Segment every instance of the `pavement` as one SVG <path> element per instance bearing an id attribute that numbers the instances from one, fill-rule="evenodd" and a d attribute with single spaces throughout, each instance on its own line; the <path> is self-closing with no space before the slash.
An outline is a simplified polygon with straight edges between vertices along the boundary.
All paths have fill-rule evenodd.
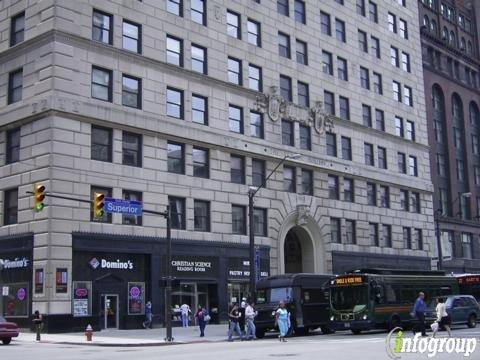
<path id="1" fill-rule="evenodd" d="M 112 329 L 93 332 L 92 341 L 88 342 L 84 333 L 41 334 L 41 343 L 61 344 L 72 345 L 108 346 L 112 347 L 157 346 L 197 343 L 222 342 L 227 340 L 228 324 L 221 324 L 219 325 L 207 325 L 205 332 L 205 337 L 200 337 L 199 327 L 191 326 L 187 328 L 178 327 L 174 327 L 172 331 L 173 341 L 169 342 L 165 341 L 166 333 L 165 328 L 144 329 L 132 330 L 112 330 Z M 36 343 L 36 334 L 24 328 L 20 333 L 19 337 L 13 339 L 12 342 L 23 343 Z M 234 339 L 239 338 L 234 336 Z"/>

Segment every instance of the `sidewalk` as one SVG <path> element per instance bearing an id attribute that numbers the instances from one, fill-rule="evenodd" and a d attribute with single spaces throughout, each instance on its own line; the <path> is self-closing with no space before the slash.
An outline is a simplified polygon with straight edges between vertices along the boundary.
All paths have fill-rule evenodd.
<path id="1" fill-rule="evenodd" d="M 207 325 L 205 332 L 205 337 L 200 337 L 198 327 L 180 328 L 182 327 L 174 327 L 172 331 L 174 342 L 167 342 L 164 340 L 166 332 L 164 328 L 125 330 L 105 330 L 93 333 L 93 341 L 87 342 L 84 333 L 41 334 L 41 343 L 80 345 L 113 346 L 131 347 L 134 346 L 159 346 L 179 344 L 201 343 L 210 342 L 221 342 L 227 340 L 227 324 L 220 325 Z M 35 342 L 35 333 L 25 330 L 21 330 L 19 337 L 11 340 L 18 343 L 30 343 Z"/>

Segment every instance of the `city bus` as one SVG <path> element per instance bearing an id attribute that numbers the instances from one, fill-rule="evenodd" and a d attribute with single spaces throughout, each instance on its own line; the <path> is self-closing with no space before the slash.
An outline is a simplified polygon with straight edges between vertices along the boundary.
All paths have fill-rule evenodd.
<path id="1" fill-rule="evenodd" d="M 477 301 L 480 301 L 480 274 L 457 274 L 459 275 L 454 275 L 458 282 L 459 286 L 460 293 L 466 295 L 471 295 L 475 297 Z"/>
<path id="2" fill-rule="evenodd" d="M 263 338 L 266 332 L 270 330 L 275 330 L 275 312 L 278 308 L 279 301 L 284 301 L 286 308 L 290 313 L 291 327 L 294 333 L 298 335 L 306 335 L 309 331 L 320 327 L 324 333 L 329 333 L 330 329 L 328 325 L 329 321 L 329 298 L 328 285 L 333 275 L 322 275 L 304 273 L 288 274 L 273 276 L 261 279 L 257 284 L 256 299 L 256 310 L 259 312 L 255 319 L 256 331 L 257 338 Z"/>
<path id="3" fill-rule="evenodd" d="M 458 294 L 458 281 L 453 277 L 444 275 L 443 271 L 420 271 L 377 269 L 359 269 L 346 274 L 338 276 L 330 281 L 330 293 L 331 327 L 336 330 L 351 330 L 354 334 L 358 334 L 362 331 L 377 329 L 385 329 L 390 330 L 396 327 L 406 327 L 411 326 L 413 320 L 410 315 L 419 292 L 425 292 L 425 300 L 427 304 L 433 297 L 443 295 Z"/>

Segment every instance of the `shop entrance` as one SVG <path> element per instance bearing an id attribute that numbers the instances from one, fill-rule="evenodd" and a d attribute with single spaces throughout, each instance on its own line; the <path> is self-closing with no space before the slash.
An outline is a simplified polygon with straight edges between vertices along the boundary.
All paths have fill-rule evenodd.
<path id="1" fill-rule="evenodd" d="M 314 253 L 312 240 L 306 230 L 299 226 L 295 226 L 289 230 L 286 236 L 284 244 L 284 255 L 285 273 L 314 272 L 314 262 L 313 255 Z"/>
<path id="2" fill-rule="evenodd" d="M 119 298 L 118 294 L 101 294 L 101 306 L 100 304 L 101 311 L 101 329 L 118 329 L 119 319 L 119 303 L 118 298 Z"/>
<path id="3" fill-rule="evenodd" d="M 211 312 L 209 292 L 209 285 L 196 283 L 182 282 L 180 284 L 173 287 L 172 295 L 173 315 L 173 320 L 181 322 L 181 315 L 180 308 L 183 304 L 187 304 L 190 308 L 192 313 L 191 313 L 189 318 L 192 325 L 194 321 L 194 315 L 199 305 Z"/>

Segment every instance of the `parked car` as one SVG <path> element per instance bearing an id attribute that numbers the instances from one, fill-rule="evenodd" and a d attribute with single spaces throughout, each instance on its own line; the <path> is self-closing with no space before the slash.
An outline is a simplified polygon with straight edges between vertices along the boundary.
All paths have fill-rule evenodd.
<path id="1" fill-rule="evenodd" d="M 16 323 L 10 322 L 7 321 L 4 317 L 0 316 L 0 339 L 4 345 L 6 345 L 10 344 L 12 338 L 14 337 L 18 337 L 19 333 L 19 331 Z"/>
<path id="2" fill-rule="evenodd" d="M 442 296 L 445 303 L 447 312 L 450 316 L 452 325 L 462 325 L 466 324 L 470 328 L 476 327 L 478 319 L 480 319 L 480 306 L 473 296 L 469 295 L 450 295 L 448 296 Z M 437 303 L 434 297 L 427 307 L 426 316 L 427 323 L 435 322 L 437 317 L 435 309 Z"/>

